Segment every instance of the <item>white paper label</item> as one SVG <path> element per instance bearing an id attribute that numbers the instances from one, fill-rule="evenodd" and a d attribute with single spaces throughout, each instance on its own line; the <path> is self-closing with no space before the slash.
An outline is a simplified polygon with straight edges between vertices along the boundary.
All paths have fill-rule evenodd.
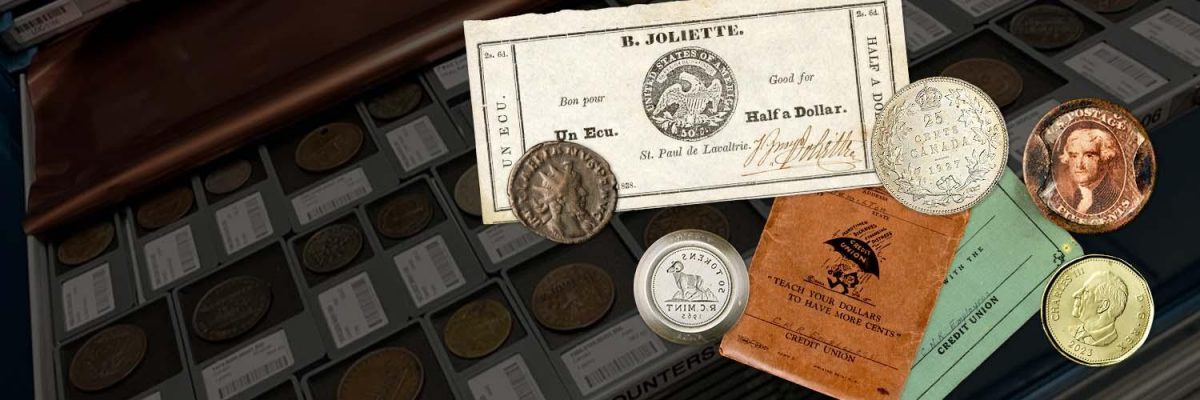
<path id="1" fill-rule="evenodd" d="M 952 0 L 954 3 L 974 17 L 979 17 L 1001 7 L 1010 2 L 1010 0 Z"/>
<path id="2" fill-rule="evenodd" d="M 154 393 L 149 395 L 141 399 L 142 400 L 162 400 L 161 394 L 160 392 L 156 392 Z"/>
<path id="3" fill-rule="evenodd" d="M 367 273 L 364 272 L 334 287 L 323 292 L 318 296 L 318 300 L 337 348 L 341 348 L 388 324 L 388 319 L 382 307 Z"/>
<path id="4" fill-rule="evenodd" d="M 1065 64 L 1128 104 L 1133 102 L 1167 83 L 1166 79 L 1106 43 L 1101 42 L 1066 61 Z"/>
<path id="5" fill-rule="evenodd" d="M 185 225 L 179 229 L 146 243 L 143 249 L 152 290 L 156 290 L 181 278 L 198 269 L 199 265 L 198 255 L 190 225 Z"/>
<path id="6" fill-rule="evenodd" d="M 238 350 L 234 353 L 218 361 L 203 369 L 202 374 L 208 400 L 222 400 L 230 398 L 281 371 L 293 366 L 294 360 L 285 331 L 280 330 Z"/>
<path id="7" fill-rule="evenodd" d="M 1200 25 L 1183 15 L 1171 9 L 1166 8 L 1130 28 L 1134 31 L 1179 57 L 1193 66 L 1200 67 Z"/>
<path id="8" fill-rule="evenodd" d="M 511 223 L 492 226 L 480 232 L 477 236 L 493 264 L 498 264 L 515 254 L 519 253 L 544 240 L 536 234 L 520 225 Z"/>
<path id="9" fill-rule="evenodd" d="M 528 369 L 521 355 L 517 354 L 505 360 L 474 377 L 469 380 L 468 385 L 475 400 L 543 400 L 544 396 Z"/>
<path id="10" fill-rule="evenodd" d="M 404 170 L 410 171 L 438 157 L 448 153 L 448 149 L 429 117 L 425 116 L 404 125 L 398 127 L 387 133 L 386 136 L 396 156 L 401 163 Z"/>
<path id="11" fill-rule="evenodd" d="M 413 299 L 415 305 L 419 308 L 465 284 L 465 279 L 441 236 L 437 236 L 394 256 L 393 260 L 399 271 Z"/>
<path id="12" fill-rule="evenodd" d="M 66 330 L 70 331 L 114 310 L 115 306 L 109 264 L 105 263 L 100 266 L 64 282 L 61 287 L 64 318 Z"/>
<path id="13" fill-rule="evenodd" d="M 904 16 L 905 26 L 905 33 L 908 51 L 910 53 L 914 53 L 937 41 L 950 34 L 951 32 L 948 28 L 923 10 L 909 2 L 902 2 L 902 8 Z"/>
<path id="14" fill-rule="evenodd" d="M 639 315 L 635 315 L 584 342 L 565 353 L 561 357 L 576 385 L 585 396 L 614 380 L 619 378 L 666 353 L 666 346 L 655 334 L 650 331 Z"/>
<path id="15" fill-rule="evenodd" d="M 357 168 L 324 183 L 292 199 L 291 201 L 299 222 L 303 225 L 330 213 L 359 199 L 371 193 L 372 187 L 362 168 Z"/>
<path id="16" fill-rule="evenodd" d="M 59 0 L 42 7 L 32 12 L 24 14 L 13 19 L 13 24 L 10 31 L 18 43 L 25 44 L 50 31 L 66 25 L 82 17 L 83 14 L 78 6 L 71 0 Z"/>
<path id="17" fill-rule="evenodd" d="M 434 72 L 440 83 L 444 89 L 450 89 L 456 86 L 466 83 L 468 80 L 468 68 L 466 55 L 465 54 L 438 65 L 434 68 Z"/>
<path id="18" fill-rule="evenodd" d="M 1022 114 L 1014 118 L 1010 118 L 1007 123 L 1007 128 L 1009 135 L 1009 143 L 1010 157 L 1020 162 L 1023 158 L 1023 154 L 1028 138 L 1035 126 L 1042 116 L 1052 108 L 1060 104 L 1058 100 L 1054 99 L 1050 99 L 1032 107 Z"/>
<path id="19" fill-rule="evenodd" d="M 226 254 L 232 254 L 254 243 L 271 235 L 273 230 L 261 193 L 255 193 L 216 211 L 215 215 L 223 241 Z"/>

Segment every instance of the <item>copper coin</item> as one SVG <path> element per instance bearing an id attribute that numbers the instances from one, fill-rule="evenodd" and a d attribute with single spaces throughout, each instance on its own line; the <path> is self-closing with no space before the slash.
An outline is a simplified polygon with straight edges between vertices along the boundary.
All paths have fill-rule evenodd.
<path id="1" fill-rule="evenodd" d="M 1139 0 L 1080 0 L 1080 3 L 1093 10 L 1100 13 L 1117 13 L 1127 10 L 1137 4 Z"/>
<path id="2" fill-rule="evenodd" d="M 302 263 L 305 268 L 313 272 L 322 274 L 337 271 L 347 266 L 358 256 L 363 246 L 363 235 L 357 227 L 351 224 L 340 223 L 325 227 L 313 234 L 305 243 L 302 249 Z"/>
<path id="3" fill-rule="evenodd" d="M 1136 117 L 1120 105 L 1101 99 L 1087 98 L 1067 101 L 1046 113 L 1035 127 L 1027 142 L 1023 163 L 1024 178 L 1028 191 L 1046 217 L 1066 230 L 1077 233 L 1100 233 L 1118 229 L 1136 217 L 1149 199 L 1155 183 L 1156 163 L 1153 147 L 1145 129 Z"/>
<path id="4" fill-rule="evenodd" d="M 475 216 L 482 216 L 481 201 L 479 183 L 479 179 L 477 166 L 472 166 L 460 176 L 455 185 L 454 195 L 457 206 L 466 213 Z"/>
<path id="5" fill-rule="evenodd" d="M 416 193 L 406 193 L 395 196 L 389 200 L 381 207 L 376 216 L 376 229 L 385 237 L 395 240 L 403 239 L 414 235 L 425 229 L 433 218 L 433 204 L 428 194 L 418 192 Z"/>
<path id="6" fill-rule="evenodd" d="M 212 342 L 226 341 L 242 335 L 249 331 L 266 316 L 272 301 L 271 284 L 261 279 L 249 276 L 237 276 L 224 281 L 208 290 L 197 304 L 192 315 L 193 332 L 202 339 Z"/>
<path id="7" fill-rule="evenodd" d="M 655 241 L 669 233 L 685 229 L 695 229 L 710 232 L 728 240 L 729 236 L 729 224 L 725 215 L 717 209 L 708 205 L 691 205 L 662 209 L 652 216 L 644 231 L 644 248 L 649 248 Z"/>
<path id="8" fill-rule="evenodd" d="M 1016 14 L 1012 19 L 1009 25 L 1010 32 L 1035 48 L 1045 50 L 1057 49 L 1068 46 L 1076 42 L 1082 37 L 1084 30 L 1083 21 L 1072 11 L 1060 6 L 1049 4 L 1041 4 L 1026 9 Z"/>
<path id="9" fill-rule="evenodd" d="M 412 112 L 420 105 L 424 91 L 420 84 L 407 81 L 394 86 L 387 91 L 366 101 L 366 107 L 370 115 L 376 119 L 387 120 L 399 118 Z"/>
<path id="10" fill-rule="evenodd" d="M 58 259 L 61 264 L 72 266 L 84 264 L 102 254 L 107 250 L 115 235 L 115 230 L 111 222 L 102 222 L 79 231 L 70 236 L 58 245 L 56 253 Z"/>
<path id="11" fill-rule="evenodd" d="M 184 217 L 191 209 L 194 203 L 193 191 L 188 187 L 181 186 L 158 195 L 142 203 L 136 208 L 135 217 L 137 224 L 143 228 L 152 230 L 164 227 Z"/>
<path id="12" fill-rule="evenodd" d="M 574 263 L 558 267 L 548 273 L 539 280 L 534 289 L 531 302 L 534 315 L 539 323 L 552 330 L 567 331 L 585 328 L 598 322 L 611 308 L 615 295 L 613 282 L 610 275 L 600 267 L 590 264 Z"/>
<path id="13" fill-rule="evenodd" d="M 508 193 L 514 215 L 521 223 L 532 231 L 548 239 L 559 243 L 572 244 L 584 242 L 599 233 L 609 222 L 614 212 L 617 198 L 616 180 L 608 164 L 601 156 L 581 145 L 569 142 L 542 142 L 528 149 L 515 164 L 509 177 Z"/>
<path id="14" fill-rule="evenodd" d="M 77 351 L 69 364 L 68 379 L 73 386 L 82 391 L 89 392 L 96 392 L 112 387 L 126 378 L 139 366 L 145 355 L 147 348 L 147 338 L 144 331 L 135 325 L 120 324 L 108 327 L 90 337 Z"/>
<path id="15" fill-rule="evenodd" d="M 230 193 L 235 191 L 242 187 L 249 179 L 252 173 L 252 165 L 249 161 L 243 160 L 237 160 L 222 165 L 217 169 L 209 173 L 204 179 L 204 186 L 206 191 L 213 194 L 218 195 Z"/>
<path id="16" fill-rule="evenodd" d="M 1001 108 L 1013 103 L 1019 96 L 1023 89 L 1023 80 L 1019 72 L 1010 65 L 1002 61 L 990 58 L 972 58 L 957 62 L 947 67 L 940 73 L 943 76 L 961 79 L 982 89 L 993 101 L 997 106 Z"/>
<path id="17" fill-rule="evenodd" d="M 386 347 L 365 355 L 353 363 L 341 378 L 337 392 L 337 400 L 358 400 L 362 399 L 379 400 L 414 400 L 422 389 L 424 377 L 422 365 L 418 357 L 406 348 L 398 347 Z"/>
<path id="18" fill-rule="evenodd" d="M 482 299 L 473 301 L 462 306 L 453 313 L 444 327 L 443 339 L 446 347 L 452 354 L 465 359 L 474 359 L 486 356 L 500 348 L 511 333 L 512 325 L 512 316 L 508 309 L 498 301 L 491 299 Z"/>
<path id="19" fill-rule="evenodd" d="M 344 165 L 356 156 L 364 142 L 364 135 L 361 129 L 355 124 L 343 122 L 335 122 L 316 128 L 303 137 L 297 147 L 294 156 L 297 166 L 306 171 L 317 173 L 329 171 Z"/>

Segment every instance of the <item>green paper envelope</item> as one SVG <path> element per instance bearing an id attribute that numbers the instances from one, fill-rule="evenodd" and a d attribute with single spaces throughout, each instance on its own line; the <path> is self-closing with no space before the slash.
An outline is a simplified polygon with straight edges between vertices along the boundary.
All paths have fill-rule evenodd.
<path id="1" fill-rule="evenodd" d="M 1043 217 L 1016 175 L 1006 170 L 997 188 L 982 202 L 971 210 L 970 219 L 929 321 L 901 399 L 942 399 L 1030 318 L 1037 313 L 1045 286 L 1052 273 L 1066 261 L 1082 255 L 1083 251 L 1070 234 Z"/>

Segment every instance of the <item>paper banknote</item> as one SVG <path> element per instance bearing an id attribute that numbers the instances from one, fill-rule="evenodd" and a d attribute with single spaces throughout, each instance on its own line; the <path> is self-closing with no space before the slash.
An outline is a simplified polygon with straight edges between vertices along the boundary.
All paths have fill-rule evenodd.
<path id="1" fill-rule="evenodd" d="M 1083 251 L 1070 234 L 1041 216 L 1024 186 L 1011 171 L 1005 171 L 996 190 L 972 210 L 966 232 L 948 272 L 903 393 L 902 399 L 942 399 L 1037 312 L 1048 279 L 1062 263 L 1082 255 Z"/>
<path id="2" fill-rule="evenodd" d="M 696 1 L 464 22 L 484 222 L 514 222 L 507 191 L 510 170 L 527 148 L 544 141 L 567 140 L 586 146 L 608 161 L 618 182 L 617 211 L 813 192 L 878 185 L 867 141 L 877 113 L 896 90 L 909 82 L 900 1 L 828 0 Z M 556 172 L 571 180 L 569 168 Z M 546 186 L 548 192 L 567 190 Z"/>

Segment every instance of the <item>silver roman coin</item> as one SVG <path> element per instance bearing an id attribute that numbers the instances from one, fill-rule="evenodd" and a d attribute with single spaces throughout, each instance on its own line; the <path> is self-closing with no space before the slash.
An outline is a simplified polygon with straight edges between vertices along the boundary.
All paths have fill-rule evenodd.
<path id="1" fill-rule="evenodd" d="M 705 344 L 718 339 L 734 325 L 744 312 L 749 294 L 748 272 L 744 260 L 729 242 L 717 235 L 706 231 L 686 229 L 667 234 L 652 244 L 640 259 L 634 278 L 634 296 L 639 313 L 650 329 L 666 340 L 683 345 Z"/>
<path id="2" fill-rule="evenodd" d="M 581 145 L 569 142 L 543 142 L 529 148 L 516 163 L 509 178 L 508 192 L 514 214 L 521 223 L 532 231 L 555 242 L 567 244 L 581 243 L 599 233 L 610 221 L 614 212 L 617 197 L 616 180 L 607 162 L 597 154 Z"/>

